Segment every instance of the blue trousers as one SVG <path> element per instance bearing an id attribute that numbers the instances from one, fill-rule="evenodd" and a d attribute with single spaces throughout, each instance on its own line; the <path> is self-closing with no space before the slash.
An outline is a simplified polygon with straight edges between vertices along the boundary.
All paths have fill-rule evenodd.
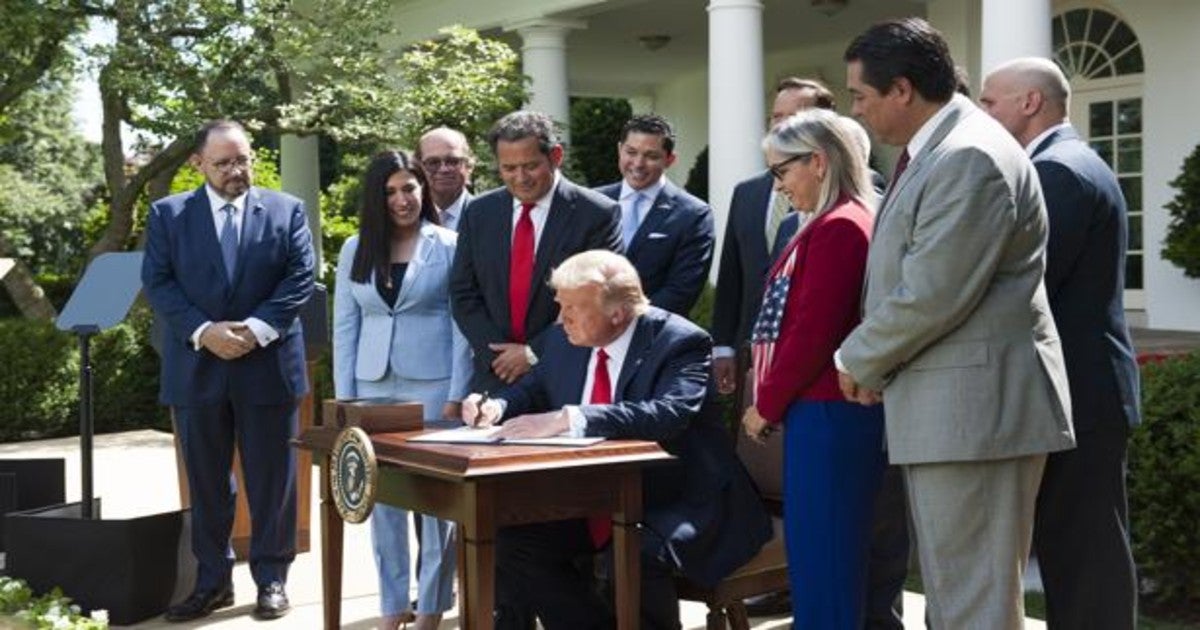
<path id="1" fill-rule="evenodd" d="M 231 471 L 235 440 L 239 447 L 251 518 L 250 569 L 256 584 L 261 588 L 277 581 L 286 583 L 288 569 L 295 555 L 297 498 L 296 491 L 296 453 L 289 441 L 297 434 L 298 408 L 295 402 L 283 405 L 251 405 L 228 402 L 224 404 L 174 407 L 175 417 L 186 465 L 192 514 L 192 550 L 198 561 L 197 590 L 213 590 L 230 581 L 234 557 L 230 539 L 235 512 L 236 486 Z"/>
<path id="2" fill-rule="evenodd" d="M 867 407 L 844 401 L 796 401 L 788 409 L 784 434 L 784 524 L 795 629 L 802 630 L 862 630 L 867 588 L 868 553 L 872 528 L 874 503 L 886 463 L 883 432 L 884 420 L 882 405 Z"/>
<path id="3" fill-rule="evenodd" d="M 379 577 L 382 614 L 386 616 L 399 614 L 409 608 L 411 576 L 408 531 L 408 510 L 377 503 L 370 518 L 374 557 Z M 453 584 L 457 563 L 454 541 L 455 523 L 421 515 L 420 573 L 418 577 L 418 613 L 429 614 L 445 612 L 453 606 Z M 390 369 L 380 381 L 356 380 L 357 394 L 362 397 L 390 397 L 423 402 L 425 418 L 439 418 L 449 391 L 449 379 L 421 381 L 397 377 Z"/>

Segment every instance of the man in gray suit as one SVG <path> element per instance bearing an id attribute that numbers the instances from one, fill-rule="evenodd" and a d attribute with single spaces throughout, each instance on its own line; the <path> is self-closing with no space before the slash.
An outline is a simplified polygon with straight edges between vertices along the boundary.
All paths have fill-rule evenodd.
<path id="1" fill-rule="evenodd" d="M 943 37 L 923 20 L 909 18 L 876 24 L 858 37 L 845 52 L 853 110 L 883 142 L 906 148 L 878 213 L 868 260 L 862 323 L 846 338 L 836 356 L 845 397 L 867 404 L 886 403 L 888 458 L 903 467 L 927 599 L 927 615 L 932 628 L 1019 628 L 1023 626 L 1022 573 L 1029 553 L 1036 496 L 1048 452 L 1074 447 L 1069 397 L 1061 347 L 1043 284 L 1048 219 L 1037 177 L 1029 158 L 1001 126 L 955 91 L 955 69 Z"/>
<path id="2" fill-rule="evenodd" d="M 1091 629 L 1120 630 L 1136 628 L 1137 578 L 1129 540 L 1126 482 L 1126 459 L 1130 429 L 1140 421 L 1138 367 L 1124 315 L 1123 297 L 1128 221 L 1122 190 L 1111 168 L 1081 139 L 1068 120 L 1070 85 L 1058 65 L 1046 58 L 1025 58 L 1006 63 L 986 77 L 980 99 L 982 107 L 1012 133 L 1030 154 L 1046 198 L 1050 229 L 1045 280 L 1051 307 L 1061 335 L 1073 400 L 1073 420 L 1078 433 L 1078 449 L 1049 455 L 1039 492 L 1033 541 L 1046 594 L 1047 623 L 1052 630 Z"/>
<path id="3" fill-rule="evenodd" d="M 475 160 L 468 141 L 464 134 L 457 130 L 445 126 L 432 129 L 421 136 L 415 154 L 416 159 L 422 163 L 429 179 L 431 195 L 442 225 L 450 230 L 456 230 L 462 211 L 471 197 L 469 190 Z"/>

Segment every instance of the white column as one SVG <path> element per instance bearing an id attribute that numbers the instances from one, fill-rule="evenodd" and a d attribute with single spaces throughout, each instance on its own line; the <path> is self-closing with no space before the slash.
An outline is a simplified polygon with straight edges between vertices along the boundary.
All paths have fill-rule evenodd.
<path id="1" fill-rule="evenodd" d="M 584 22 L 563 20 L 539 19 L 507 26 L 505 31 L 516 31 L 522 39 L 522 58 L 523 72 L 532 79 L 530 100 L 525 106 L 529 109 L 546 113 L 563 126 L 563 143 L 569 141 L 569 98 L 566 50 L 566 38 L 571 30 L 584 28 Z"/>
<path id="2" fill-rule="evenodd" d="M 980 78 L 1000 64 L 1012 59 L 1025 56 L 1052 57 L 1051 30 L 1052 9 L 1050 0 L 981 0 L 980 21 Z"/>
<path id="3" fill-rule="evenodd" d="M 709 18 L 708 113 L 709 145 L 709 202 L 714 212 L 718 237 L 715 259 L 719 261 L 732 191 L 738 182 L 760 171 L 765 165 L 760 145 L 765 130 L 764 75 L 762 32 L 763 3 L 759 0 L 710 0 L 708 6 Z M 711 273 L 714 279 L 718 269 L 715 264 Z"/>
<path id="4" fill-rule="evenodd" d="M 320 175 L 317 136 L 300 136 L 288 134 L 281 137 L 280 170 L 283 190 L 303 200 L 307 211 L 309 227 L 312 233 L 318 271 L 322 263 L 321 234 L 319 201 L 320 189 Z"/>

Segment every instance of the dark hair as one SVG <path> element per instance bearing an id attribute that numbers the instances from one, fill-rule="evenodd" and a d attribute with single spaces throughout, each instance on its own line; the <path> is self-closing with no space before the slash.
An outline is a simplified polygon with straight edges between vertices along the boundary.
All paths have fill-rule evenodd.
<path id="1" fill-rule="evenodd" d="M 623 144 L 630 133 L 638 133 L 661 136 L 663 149 L 669 154 L 673 152 L 675 144 L 675 135 L 671 124 L 664 118 L 655 114 L 645 114 L 632 117 L 623 126 L 621 131 L 620 140 Z"/>
<path id="2" fill-rule="evenodd" d="M 396 173 L 403 170 L 412 174 L 421 186 L 421 219 L 440 225 L 438 214 L 432 200 L 427 176 L 420 163 L 403 151 L 384 151 L 373 158 L 364 173 L 360 194 L 360 211 L 359 242 L 350 275 L 352 281 L 360 283 L 368 281 L 371 271 L 375 272 L 377 278 L 386 277 L 390 273 L 391 237 L 394 227 L 388 212 L 386 191 L 387 181 Z"/>
<path id="3" fill-rule="evenodd" d="M 201 154 L 210 136 L 214 132 L 219 132 L 235 130 L 240 132 L 248 137 L 245 128 L 239 123 L 235 121 L 226 119 L 216 119 L 204 123 L 195 133 L 193 141 L 195 154 Z"/>
<path id="4" fill-rule="evenodd" d="M 941 34 L 923 19 L 911 17 L 877 23 L 858 36 L 847 49 L 843 57 L 846 62 L 860 61 L 863 81 L 883 94 L 889 92 L 897 79 L 907 79 L 917 93 L 927 101 L 942 103 L 949 101 L 954 94 L 957 82 L 955 68 L 948 46 Z"/>
<path id="5" fill-rule="evenodd" d="M 776 94 L 789 90 L 809 90 L 814 92 L 815 101 L 814 105 L 819 109 L 836 110 L 836 105 L 834 95 L 826 85 L 816 80 L 790 76 L 782 79 L 777 83 Z"/>
<path id="6" fill-rule="evenodd" d="M 970 82 L 969 75 L 965 69 L 960 66 L 955 66 L 956 92 L 969 98 L 971 97 Z"/>
<path id="7" fill-rule="evenodd" d="M 494 124 L 487 136 L 487 141 L 494 155 L 497 150 L 498 141 L 513 142 L 518 141 L 531 137 L 537 138 L 539 149 L 544 155 L 549 156 L 551 150 L 560 143 L 555 127 L 554 121 L 546 114 L 539 112 L 524 110 L 520 110 L 506 115 Z"/>

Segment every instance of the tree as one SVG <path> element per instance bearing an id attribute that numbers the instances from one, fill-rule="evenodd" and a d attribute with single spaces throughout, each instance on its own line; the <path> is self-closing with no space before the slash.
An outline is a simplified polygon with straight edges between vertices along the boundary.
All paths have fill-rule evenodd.
<path id="1" fill-rule="evenodd" d="M 476 31 L 459 26 L 452 26 L 439 30 L 440 37 L 416 44 L 402 55 L 398 71 L 404 95 L 399 111 L 402 128 L 397 138 L 404 146 L 413 147 L 420 135 L 431 128 L 444 125 L 462 131 L 471 142 L 477 156 L 487 164 L 491 163 L 490 151 L 485 144 L 486 133 L 498 118 L 520 107 L 527 97 L 527 78 L 520 73 L 518 55 L 504 42 L 481 37 Z M 485 167 L 476 170 L 477 177 L 484 174 Z"/>
<path id="2" fill-rule="evenodd" d="M 572 145 L 569 156 L 578 166 L 583 175 L 583 182 L 590 186 L 597 186 L 619 181 L 622 177 L 618 167 L 617 145 L 622 127 L 632 117 L 632 108 L 627 100 L 612 98 L 579 98 L 571 100 L 570 119 Z"/>
<path id="3" fill-rule="evenodd" d="M 78 0 L 0 0 L 0 54 L 0 121 L 4 117 L 9 107 L 28 91 L 37 86 L 45 74 L 57 66 L 70 61 L 70 55 L 66 45 L 69 39 L 83 28 L 87 4 Z"/>
<path id="4" fill-rule="evenodd" d="M 205 120 L 221 117 L 238 119 L 257 132 L 308 134 L 325 133 L 336 139 L 359 140 L 394 136 L 403 100 L 387 74 L 393 58 L 379 44 L 395 32 L 386 17 L 392 4 L 387 0 L 325 0 L 300 6 L 288 0 L 261 0 L 254 2 L 218 0 L 110 0 L 100 13 L 114 27 L 115 42 L 92 46 L 85 52 L 98 69 L 103 113 L 102 147 L 105 180 L 110 197 L 108 226 L 90 249 L 91 256 L 129 246 L 135 222 L 134 207 L 149 187 L 155 196 L 167 193 L 173 175 L 193 151 L 193 131 Z M 122 123 L 136 131 L 145 162 L 130 170 L 126 164 Z"/>
<path id="5" fill-rule="evenodd" d="M 1178 194 L 1166 207 L 1171 217 L 1162 252 L 1164 258 L 1183 270 L 1186 276 L 1194 278 L 1200 277 L 1200 145 L 1184 160 L 1180 175 L 1169 184 L 1178 190 Z"/>

